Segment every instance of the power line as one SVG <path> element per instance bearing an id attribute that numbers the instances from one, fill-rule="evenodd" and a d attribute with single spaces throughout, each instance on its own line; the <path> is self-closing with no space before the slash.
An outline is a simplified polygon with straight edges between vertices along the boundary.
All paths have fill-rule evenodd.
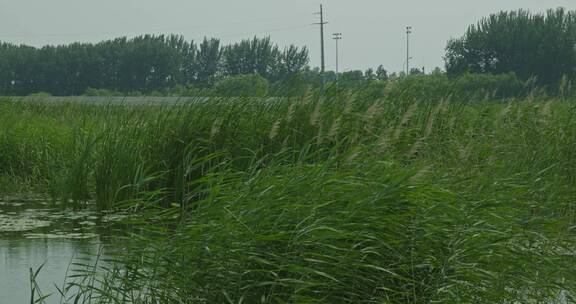
<path id="1" fill-rule="evenodd" d="M 32 34 L 14 34 L 0 33 L 0 37 L 63 37 L 92 36 L 115 35 L 126 35 L 146 33 L 153 32 L 160 32 L 179 31 L 201 29 L 208 29 L 218 27 L 228 26 L 233 25 L 240 25 L 254 23 L 258 23 L 262 21 L 277 21 L 277 19 L 266 18 L 268 19 L 254 19 L 254 20 L 226 23 L 188 27 L 183 27 L 161 28 L 143 30 L 131 31 L 101 32 L 61 33 L 54 33 Z M 268 31 L 274 31 L 278 29 L 273 29 Z"/>
<path id="2" fill-rule="evenodd" d="M 311 26 L 308 24 L 304 25 L 301 25 L 289 27 L 270 29 L 271 30 L 266 30 L 259 32 L 249 32 L 232 34 L 224 35 L 215 35 L 216 37 L 223 38 L 241 36 L 248 35 L 267 34 L 265 33 L 276 32 L 285 31 L 299 29 L 308 28 Z"/>

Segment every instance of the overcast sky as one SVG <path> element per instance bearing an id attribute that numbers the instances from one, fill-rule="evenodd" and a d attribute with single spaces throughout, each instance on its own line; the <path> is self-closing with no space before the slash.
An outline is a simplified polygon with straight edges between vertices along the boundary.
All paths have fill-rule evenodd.
<path id="1" fill-rule="evenodd" d="M 198 40 L 205 36 L 221 38 L 225 43 L 255 36 L 271 36 L 273 41 L 281 45 L 293 44 L 309 47 L 311 54 L 311 66 L 319 66 L 319 30 L 312 23 L 317 22 L 315 12 L 319 10 L 319 1 L 307 0 L 149 0 L 0 0 L 0 40 L 37 46 L 83 41 L 95 42 L 120 36 L 133 36 L 146 33 L 175 33 L 184 35 L 188 39 Z M 448 39 L 462 35 L 467 26 L 494 12 L 524 8 L 535 12 L 558 7 L 576 9 L 576 0 L 384 0 L 324 0 L 325 18 L 329 23 L 326 28 L 326 69 L 334 69 L 335 47 L 331 37 L 334 32 L 342 32 L 341 53 L 342 70 L 364 69 L 382 64 L 390 71 L 401 71 L 406 57 L 405 26 L 413 26 L 412 45 L 413 65 L 424 66 L 428 69 L 443 65 L 444 48 Z"/>

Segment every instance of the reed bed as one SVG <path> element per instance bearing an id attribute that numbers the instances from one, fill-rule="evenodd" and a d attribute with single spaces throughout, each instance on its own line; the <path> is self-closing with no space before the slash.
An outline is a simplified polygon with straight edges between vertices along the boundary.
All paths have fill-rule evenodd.
<path id="1" fill-rule="evenodd" d="M 63 302 L 78 303 L 553 303 L 561 297 L 570 302 L 575 289 L 574 250 L 576 155 L 575 105 L 569 100 L 484 101 L 375 99 L 356 92 L 330 98 L 308 95 L 301 98 L 266 101 L 214 99 L 171 107 L 109 105 L 20 103 L 7 100 L 0 102 L 0 176 L 5 189 L 45 191 L 75 209 L 94 204 L 101 210 L 132 211 L 132 223 L 148 231 L 134 236 L 122 253 L 114 257 L 118 267 L 79 266 L 77 275 L 60 289 Z"/>

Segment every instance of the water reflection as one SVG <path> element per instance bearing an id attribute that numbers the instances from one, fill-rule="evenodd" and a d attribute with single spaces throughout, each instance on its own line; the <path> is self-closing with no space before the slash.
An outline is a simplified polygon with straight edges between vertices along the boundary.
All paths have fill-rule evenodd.
<path id="1" fill-rule="evenodd" d="M 73 259 L 83 258 L 85 263 L 95 262 L 97 254 L 102 252 L 103 245 L 109 242 L 111 233 L 110 228 L 104 228 L 110 221 L 118 218 L 117 216 L 111 217 L 101 216 L 92 211 L 77 211 L 65 210 L 61 207 L 52 205 L 45 198 L 24 198 L 0 199 L 0 304 L 30 303 L 30 268 L 35 269 L 45 264 L 37 280 L 45 294 L 56 291 L 54 284 L 62 288 L 67 272 L 72 273 L 71 264 Z M 47 304 L 60 303 L 60 296 L 54 295 L 47 300 Z"/>
<path id="2" fill-rule="evenodd" d="M 46 293 L 53 292 L 55 284 L 61 287 L 72 259 L 79 257 L 94 259 L 94 254 L 98 252 L 101 245 L 99 239 L 88 240 L 48 239 L 15 239 L 11 240 L 0 240 L 0 303 L 4 304 L 23 303 L 28 303 L 30 298 L 30 268 L 36 269 L 45 263 L 44 267 L 38 277 L 38 282 Z M 53 295 L 46 303 L 59 303 L 59 297 Z"/>

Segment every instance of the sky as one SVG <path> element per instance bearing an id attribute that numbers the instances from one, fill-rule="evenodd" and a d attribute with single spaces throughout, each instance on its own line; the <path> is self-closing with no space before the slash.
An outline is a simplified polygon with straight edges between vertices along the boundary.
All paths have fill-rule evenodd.
<path id="1" fill-rule="evenodd" d="M 341 32 L 343 38 L 340 42 L 340 71 L 365 69 L 382 65 L 391 72 L 404 70 L 406 54 L 406 26 L 412 26 L 411 45 L 412 66 L 425 67 L 427 71 L 444 66 L 443 56 L 447 40 L 461 36 L 469 25 L 475 23 L 485 16 L 503 10 L 529 9 L 533 12 L 541 12 L 551 8 L 563 7 L 576 10 L 576 1 L 572 0 L 389 0 L 326 0 L 322 2 L 314 0 L 161 0 L 0 0 L 0 41 L 36 46 L 64 44 L 74 42 L 95 42 L 122 36 L 135 36 L 141 34 L 180 34 L 191 40 L 201 40 L 204 36 L 220 38 L 225 44 L 256 36 L 263 37 L 269 35 L 273 41 L 283 47 L 290 44 L 309 47 L 312 66 L 320 66 L 320 38 L 318 26 L 312 24 L 318 21 L 319 4 L 323 4 L 327 24 L 325 30 L 326 69 L 335 69 L 335 43 L 332 39 L 332 33 Z"/>

